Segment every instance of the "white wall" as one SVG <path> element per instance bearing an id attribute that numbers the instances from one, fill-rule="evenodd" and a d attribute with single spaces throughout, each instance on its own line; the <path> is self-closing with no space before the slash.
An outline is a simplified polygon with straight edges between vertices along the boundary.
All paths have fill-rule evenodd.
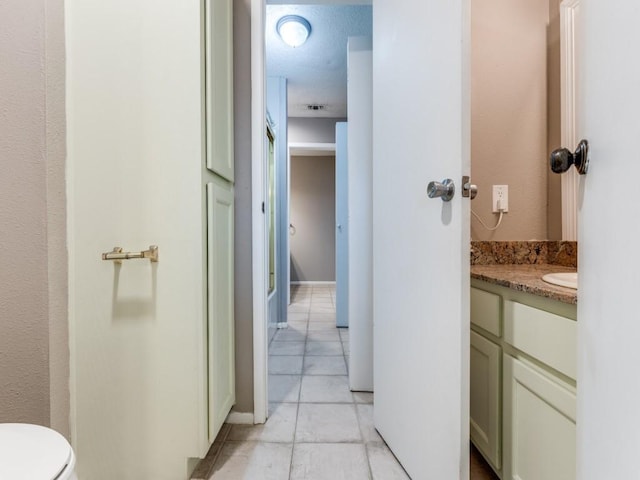
<path id="1" fill-rule="evenodd" d="M 342 118 L 315 118 L 289 117 L 289 143 L 335 143 L 335 123 L 339 121 L 346 121 Z"/>
<path id="2" fill-rule="evenodd" d="M 372 211 L 373 197 L 372 106 L 373 102 L 372 83 L 372 39 L 368 37 L 350 37 L 348 43 L 348 70 L 349 74 L 348 93 L 348 209 L 349 223 L 348 227 L 349 285 L 348 313 L 350 336 L 349 382 L 352 390 L 365 391 L 373 391 L 373 215 Z"/>

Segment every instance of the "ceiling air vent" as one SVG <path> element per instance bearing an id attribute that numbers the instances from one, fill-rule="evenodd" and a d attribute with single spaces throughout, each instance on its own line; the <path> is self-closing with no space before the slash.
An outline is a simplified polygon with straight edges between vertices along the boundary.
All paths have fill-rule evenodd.
<path id="1" fill-rule="evenodd" d="M 327 105 L 319 104 L 309 104 L 305 107 L 310 111 L 321 111 L 326 110 L 328 106 Z"/>

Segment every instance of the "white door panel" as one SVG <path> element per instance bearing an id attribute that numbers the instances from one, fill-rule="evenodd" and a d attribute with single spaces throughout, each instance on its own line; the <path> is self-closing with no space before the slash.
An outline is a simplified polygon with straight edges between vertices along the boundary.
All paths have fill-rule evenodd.
<path id="1" fill-rule="evenodd" d="M 580 36 L 578 116 L 578 138 L 588 138 L 591 147 L 589 172 L 580 179 L 578 236 L 579 240 L 578 342 L 577 479 L 637 478 L 637 454 L 640 444 L 640 419 L 638 379 L 640 324 L 637 320 L 640 261 L 635 253 L 639 236 L 637 179 L 640 175 L 640 157 L 637 146 L 640 130 L 637 111 L 640 107 L 640 56 L 636 53 L 640 40 L 640 6 L 636 0 L 622 0 L 614 3 L 594 0 L 583 0 L 580 5 Z M 576 145 L 564 145 L 573 150 Z"/>
<path id="2" fill-rule="evenodd" d="M 373 60 L 374 96 L 373 156 L 374 213 L 373 224 L 375 425 L 413 480 L 468 478 L 469 403 L 469 200 L 461 197 L 461 176 L 469 173 L 468 0 L 441 1 L 375 0 Z M 426 192 L 428 181 L 452 178 L 456 186 L 456 195 L 450 203 L 428 198 Z"/>

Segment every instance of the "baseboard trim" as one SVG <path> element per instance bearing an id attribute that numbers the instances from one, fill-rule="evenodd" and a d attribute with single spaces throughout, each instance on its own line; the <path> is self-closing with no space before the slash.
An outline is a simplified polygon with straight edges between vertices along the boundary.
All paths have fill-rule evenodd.
<path id="1" fill-rule="evenodd" d="M 312 285 L 325 286 L 335 286 L 336 282 L 334 281 L 291 281 L 290 284 L 293 285 L 307 285 L 314 286 Z"/>
<path id="2" fill-rule="evenodd" d="M 254 425 L 254 413 L 249 413 L 237 412 L 231 411 L 227 417 L 226 422 L 230 424 L 247 425 Z"/>

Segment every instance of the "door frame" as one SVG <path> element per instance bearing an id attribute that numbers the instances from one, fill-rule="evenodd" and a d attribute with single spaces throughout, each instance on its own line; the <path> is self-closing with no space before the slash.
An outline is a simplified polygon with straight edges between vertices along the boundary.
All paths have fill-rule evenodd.
<path id="1" fill-rule="evenodd" d="M 561 145 L 577 145 L 577 115 L 576 104 L 577 98 L 576 81 L 578 64 L 576 56 L 577 14 L 581 0 L 563 0 L 560 4 L 561 80 Z M 561 176 L 562 214 L 562 239 L 566 241 L 577 241 L 578 230 L 577 225 L 578 205 L 579 176 L 575 169 L 571 169 Z"/>
<path id="2" fill-rule="evenodd" d="M 253 420 L 256 425 L 266 422 L 268 411 L 268 372 L 267 317 L 268 313 L 267 290 L 267 239 L 266 216 L 262 210 L 262 205 L 266 200 L 266 150 L 264 146 L 264 133 L 266 126 L 266 68 L 265 35 L 266 0 L 251 0 L 251 77 L 252 99 L 251 103 L 252 149 L 252 232 L 253 316 L 254 408 Z M 321 4 L 374 4 L 374 0 L 320 0 Z M 290 0 L 290 4 L 315 4 L 318 0 Z M 461 436 L 469 437 L 468 421 L 466 425 L 461 425 Z M 469 458 L 463 451 L 460 458 Z M 464 75 L 470 75 L 469 69 L 465 69 Z M 461 404 L 466 403 L 468 408 L 468 402 L 461 398 Z M 468 98 L 467 100 L 468 108 L 472 107 Z M 462 391 L 468 394 L 468 386 Z"/>
<path id="3" fill-rule="evenodd" d="M 252 276 L 253 298 L 253 368 L 254 403 L 253 422 L 258 425 L 266 421 L 268 410 L 267 317 L 268 313 L 267 288 L 267 250 L 268 244 L 266 223 L 267 219 L 262 206 L 266 204 L 266 155 L 264 137 L 266 129 L 266 79 L 265 56 L 265 15 L 266 7 L 265 0 L 251 0 L 251 87 L 252 95 L 251 105 L 252 185 L 251 190 L 252 200 L 251 204 L 252 214 Z"/>
<path id="4" fill-rule="evenodd" d="M 291 158 L 295 156 L 303 156 L 307 157 L 320 156 L 336 156 L 336 143 L 324 143 L 302 142 L 290 142 L 287 147 L 289 166 L 291 168 Z M 290 215 L 291 207 L 291 181 L 290 168 L 289 169 L 289 181 L 287 187 L 287 193 L 289 202 L 286 207 L 287 211 L 287 218 L 291 221 Z M 290 269 L 290 263 L 291 247 L 290 249 L 291 242 L 287 242 L 287 249 L 286 256 Z M 295 232 L 295 226 L 291 222 L 289 228 L 293 227 Z"/>
<path id="5" fill-rule="evenodd" d="M 268 415 L 268 344 L 267 319 L 268 313 L 267 290 L 267 274 L 268 248 L 266 223 L 267 219 L 262 210 L 263 202 L 266 202 L 266 150 L 264 146 L 264 133 L 266 126 L 266 66 L 265 35 L 266 0 L 251 0 L 251 78 L 252 98 L 251 102 L 252 188 L 252 239 L 253 333 L 253 346 L 254 424 L 265 423 Z M 469 458 L 468 449 L 465 439 L 469 440 L 469 423 L 462 421 L 464 416 L 461 409 L 460 433 L 462 441 L 461 461 Z M 365 4 L 374 5 L 375 0 L 319 0 L 323 4 Z M 461 390 L 460 404 L 469 412 L 468 394 L 469 388 L 468 383 Z M 318 0 L 290 0 L 290 4 L 315 4 Z M 470 68 L 464 68 L 463 75 L 470 76 Z M 470 99 L 466 98 L 466 107 L 471 108 Z M 470 57 L 470 51 L 465 51 L 466 55 Z M 463 146 L 463 151 L 471 146 Z M 461 472 L 466 470 L 461 464 Z M 469 336 L 465 337 L 468 345 Z M 467 306 L 469 301 L 467 293 Z"/>
<path id="6" fill-rule="evenodd" d="M 335 155 L 336 151 L 336 143 L 323 143 L 291 142 L 288 144 L 289 156 L 312 156 Z"/>
<path id="7" fill-rule="evenodd" d="M 251 106 L 251 153 L 252 239 L 253 334 L 253 371 L 254 403 L 253 422 L 258 425 L 266 421 L 268 413 L 268 337 L 267 324 L 268 312 L 267 283 L 268 239 L 267 218 L 262 209 L 262 205 L 266 200 L 266 151 L 264 147 L 264 134 L 266 127 L 266 68 L 265 35 L 266 0 L 251 0 L 251 89 L 252 93 Z M 320 0 L 320 4 L 372 4 L 372 0 Z M 289 4 L 317 4 L 318 0 L 291 0 Z"/>
<path id="8" fill-rule="evenodd" d="M 292 221 L 290 216 L 291 208 L 291 159 L 295 156 L 309 157 L 328 156 L 336 156 L 336 143 L 293 142 L 288 144 L 289 177 L 289 181 L 287 187 L 287 193 L 289 202 L 286 207 L 287 211 L 287 217 L 289 220 L 289 229 L 293 228 L 294 234 L 295 236 L 295 226 Z M 287 244 L 287 251 L 286 255 L 288 264 L 290 269 L 291 248 L 291 244 L 290 240 Z M 322 283 L 332 283 L 330 282 L 319 282 Z"/>

